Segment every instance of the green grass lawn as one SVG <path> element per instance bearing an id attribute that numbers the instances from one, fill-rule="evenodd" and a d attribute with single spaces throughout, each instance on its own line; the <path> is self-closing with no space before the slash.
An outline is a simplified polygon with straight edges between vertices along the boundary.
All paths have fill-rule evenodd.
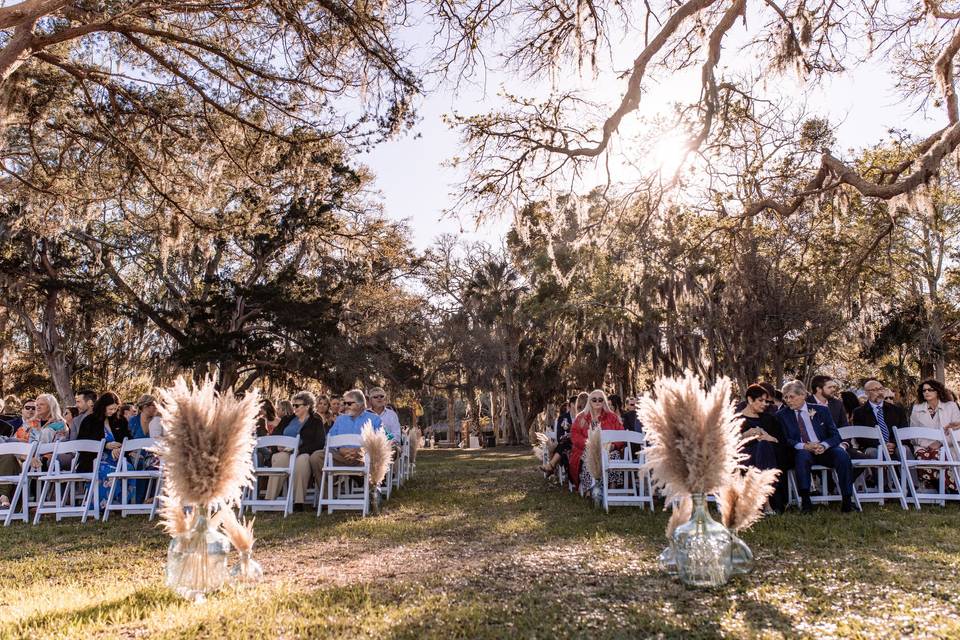
<path id="1" fill-rule="evenodd" d="M 256 518 L 257 556 L 267 574 L 258 586 L 224 590 L 198 606 L 182 602 L 162 585 L 167 535 L 142 517 L 113 518 L 107 523 L 47 522 L 35 528 L 18 523 L 0 531 L 0 638 L 237 638 L 525 638 L 902 637 L 960 637 L 960 511 L 956 506 L 903 513 L 898 506 L 868 506 L 863 514 L 847 516 L 826 508 L 811 518 L 791 515 L 766 519 L 743 536 L 756 555 L 755 572 L 714 591 L 690 591 L 660 571 L 655 559 L 664 546 L 665 514 L 622 507 L 609 515 L 543 481 L 528 450 L 502 449 L 473 452 L 421 451 L 416 477 L 389 501 L 381 517 L 295 515 L 286 519 L 267 513 Z"/>

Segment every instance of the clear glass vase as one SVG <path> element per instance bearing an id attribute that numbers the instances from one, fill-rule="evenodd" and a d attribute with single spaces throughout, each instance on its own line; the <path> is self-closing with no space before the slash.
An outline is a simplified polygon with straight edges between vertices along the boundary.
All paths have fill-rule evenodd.
<path id="1" fill-rule="evenodd" d="M 185 533 L 174 537 L 169 544 L 166 571 L 166 584 L 179 595 L 187 600 L 202 601 L 207 594 L 220 589 L 229 578 L 228 560 L 231 546 L 227 537 L 214 528 L 210 528 L 206 507 L 200 507 L 190 529 Z"/>
<path id="2" fill-rule="evenodd" d="M 693 509 L 690 520 L 676 528 L 670 542 L 673 558 L 666 558 L 661 553 L 661 565 L 670 570 L 665 559 L 675 562 L 677 575 L 684 584 L 697 587 L 715 587 L 725 584 L 734 573 L 732 550 L 734 537 L 727 528 L 712 518 L 706 505 L 705 494 L 692 495 Z"/>
<path id="3" fill-rule="evenodd" d="M 753 567 L 753 555 L 750 549 L 736 534 L 732 534 L 731 548 L 730 546 L 732 568 L 734 575 L 744 575 L 750 573 Z"/>

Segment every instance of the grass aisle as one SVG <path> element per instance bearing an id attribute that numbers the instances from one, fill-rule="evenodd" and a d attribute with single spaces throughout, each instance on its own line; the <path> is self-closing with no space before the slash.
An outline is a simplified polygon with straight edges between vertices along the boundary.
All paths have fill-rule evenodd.
<path id="1" fill-rule="evenodd" d="M 655 561 L 663 546 L 664 515 L 622 508 L 607 516 L 541 480 L 528 451 L 502 449 L 482 452 L 422 451 L 415 479 L 393 498 L 381 517 L 298 515 L 285 519 L 270 514 L 257 517 L 257 556 L 267 575 L 256 588 L 227 590 L 196 606 L 183 603 L 163 587 L 162 574 L 168 537 L 141 517 L 113 518 L 106 524 L 46 523 L 38 527 L 14 525 L 0 532 L 0 638 L 188 637 L 193 638 L 451 638 L 826 637 L 960 637 L 960 511 L 955 507 L 904 513 L 897 507 L 870 507 L 861 516 L 845 517 L 831 510 L 806 518 L 794 515 L 764 520 L 744 537 L 758 558 L 755 573 L 717 591 L 688 591 L 661 573 Z"/>

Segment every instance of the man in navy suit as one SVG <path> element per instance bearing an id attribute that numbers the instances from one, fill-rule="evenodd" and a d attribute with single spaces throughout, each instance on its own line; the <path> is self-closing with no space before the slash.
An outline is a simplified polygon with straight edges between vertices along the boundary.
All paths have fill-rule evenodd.
<path id="1" fill-rule="evenodd" d="M 777 414 L 788 445 L 795 450 L 795 473 L 801 501 L 801 513 L 812 513 L 812 503 L 810 499 L 811 467 L 816 464 L 833 468 L 837 473 L 842 499 L 842 512 L 853 512 L 852 497 L 852 465 L 847 452 L 840 446 L 841 438 L 828 408 L 821 405 L 807 403 L 807 391 L 801 381 L 792 381 L 782 387 L 784 405 Z"/>

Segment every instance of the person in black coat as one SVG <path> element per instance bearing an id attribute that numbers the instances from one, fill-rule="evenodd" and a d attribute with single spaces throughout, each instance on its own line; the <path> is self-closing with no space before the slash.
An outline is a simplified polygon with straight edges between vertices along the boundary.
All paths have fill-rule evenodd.
<path id="1" fill-rule="evenodd" d="M 272 434 L 299 438 L 297 459 L 294 463 L 294 511 L 303 511 L 306 491 L 312 475 L 319 486 L 324 459 L 326 436 L 330 427 L 316 411 L 317 400 L 313 392 L 301 391 L 293 396 L 291 402 L 294 413 L 283 417 Z M 281 450 L 271 455 L 271 467 L 283 467 L 289 464 L 291 451 Z M 270 477 L 267 489 L 267 499 L 276 499 L 282 488 L 279 477 Z"/>
<path id="2" fill-rule="evenodd" d="M 108 391 L 101 395 L 94 404 L 90 414 L 84 418 L 78 429 L 77 440 L 93 440 L 98 441 L 104 438 L 108 439 L 103 456 L 112 455 L 114 460 L 118 457 L 122 442 L 130 436 L 127 420 L 119 414 L 120 403 L 119 398 L 115 393 Z M 80 453 L 77 470 L 81 472 L 88 472 L 92 470 L 92 464 L 95 457 L 94 453 Z"/>
<path id="3" fill-rule="evenodd" d="M 762 469 L 779 469 L 781 473 L 777 481 L 775 492 L 770 501 L 770 507 L 779 514 L 784 511 L 788 503 L 787 470 L 793 467 L 793 450 L 787 445 L 782 426 L 777 418 L 766 411 L 770 399 L 768 391 L 758 384 L 751 384 L 746 391 L 746 402 L 741 414 L 743 421 L 741 425 L 741 433 L 755 437 L 746 446 L 744 451 L 748 456 L 745 464 Z"/>
<path id="4" fill-rule="evenodd" d="M 853 411 L 853 424 L 859 426 L 878 426 L 885 441 L 884 443 L 893 459 L 900 459 L 892 429 L 908 427 L 909 421 L 905 411 L 900 406 L 883 400 L 884 388 L 878 380 L 868 380 L 863 387 L 867 394 L 867 402 Z M 876 448 L 880 443 L 874 439 L 860 439 L 855 443 L 851 443 L 851 448 L 862 452 L 864 457 L 876 458 Z"/>

